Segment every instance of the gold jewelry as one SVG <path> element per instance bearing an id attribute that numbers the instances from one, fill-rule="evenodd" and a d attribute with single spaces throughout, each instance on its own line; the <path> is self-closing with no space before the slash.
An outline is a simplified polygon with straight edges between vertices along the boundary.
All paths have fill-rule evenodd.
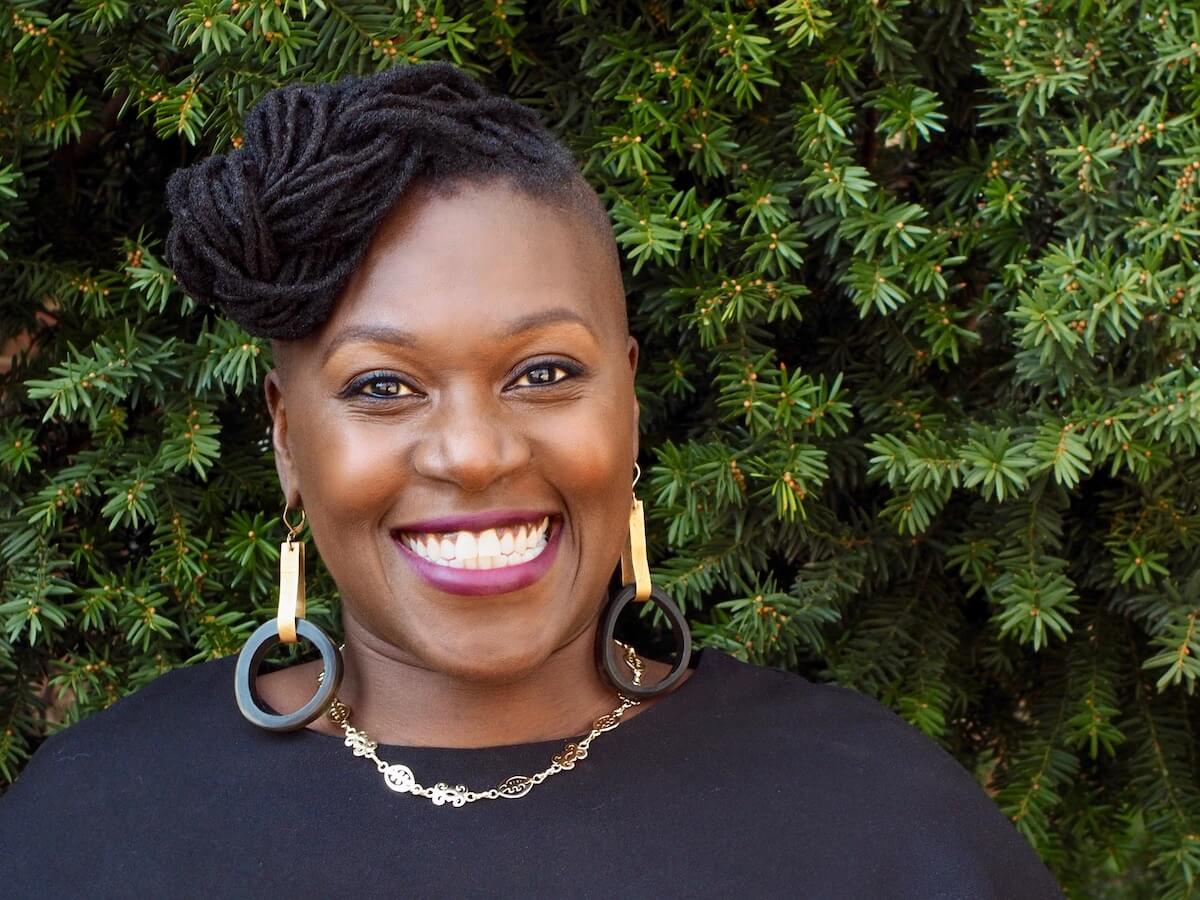
<path id="1" fill-rule="evenodd" d="M 293 731 L 304 728 L 327 711 L 343 678 L 343 661 L 339 649 L 322 629 L 305 618 L 304 544 L 295 540 L 305 522 L 303 510 L 299 524 L 293 525 L 286 519 L 290 507 L 285 503 L 283 521 L 290 533 L 280 549 L 280 588 L 277 617 L 262 623 L 249 637 L 239 653 L 235 671 L 234 688 L 238 708 L 246 719 L 255 726 L 274 732 Z M 257 682 L 262 663 L 274 647 L 283 642 L 295 643 L 302 637 L 313 644 L 320 653 L 323 666 L 322 682 L 316 694 L 300 708 L 290 713 L 277 713 L 263 708 Z M 324 681 L 327 672 L 330 679 Z"/>
<path id="2" fill-rule="evenodd" d="M 648 565 L 643 504 L 634 493 L 630 510 L 628 536 L 621 558 L 621 587 L 610 595 L 601 617 L 595 640 L 595 659 L 604 677 L 622 695 L 643 699 L 660 696 L 674 689 L 687 675 L 691 651 L 691 633 L 685 617 L 663 589 L 652 584 Z M 650 599 L 669 620 L 677 650 L 675 663 L 667 676 L 651 687 L 625 682 L 619 662 L 613 658 L 612 647 L 617 620 L 624 608 L 635 599 L 640 603 Z M 640 466 L 635 462 L 634 488 L 640 478 Z"/>
<path id="3" fill-rule="evenodd" d="M 377 744 L 365 731 L 351 727 L 351 709 L 336 698 L 326 715 L 341 727 L 345 735 L 344 743 L 357 756 L 365 757 L 376 765 L 388 788 L 398 793 L 407 793 L 428 798 L 436 806 L 448 804 L 457 808 L 482 799 L 515 799 L 525 796 L 535 786 L 554 774 L 574 768 L 575 763 L 587 758 L 589 745 L 600 733 L 614 729 L 620 724 L 625 711 L 642 702 L 618 693 L 621 703 L 609 713 L 600 716 L 593 723 L 591 732 L 579 741 L 567 743 L 562 752 L 552 758 L 552 764 L 546 769 L 532 776 L 514 775 L 492 789 L 480 792 L 470 791 L 463 785 L 449 786 L 441 781 L 429 789 L 417 783 L 411 769 L 401 764 L 390 764 L 376 756 Z M 624 660 L 633 672 L 633 683 L 640 686 L 643 664 L 631 645 L 616 641 L 624 649 Z"/>
<path id="4" fill-rule="evenodd" d="M 623 586 L 633 582 L 636 586 L 635 597 L 639 602 L 649 598 L 652 586 L 649 569 L 645 534 L 644 505 L 633 493 L 629 519 L 629 535 L 622 553 L 621 564 L 621 578 Z M 634 488 L 640 476 L 640 466 L 635 462 Z"/>
<path id="5" fill-rule="evenodd" d="M 306 601 L 304 576 L 305 560 L 304 542 L 294 540 L 305 524 L 305 514 L 302 508 L 300 522 L 293 526 L 287 520 L 289 505 L 285 502 L 283 521 L 289 532 L 287 538 L 280 546 L 280 589 L 277 616 L 277 628 L 280 641 L 284 643 L 296 643 L 298 639 L 296 629 L 296 620 L 305 616 Z"/>

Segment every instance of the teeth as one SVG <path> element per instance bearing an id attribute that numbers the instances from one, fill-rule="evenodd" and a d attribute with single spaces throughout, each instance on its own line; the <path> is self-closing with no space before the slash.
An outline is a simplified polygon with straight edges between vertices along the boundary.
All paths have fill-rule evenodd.
<path id="1" fill-rule="evenodd" d="M 546 546 L 549 521 L 548 516 L 534 523 L 497 529 L 487 529 L 478 533 L 465 531 L 443 534 L 404 534 L 402 539 L 407 547 L 420 556 L 436 564 L 452 568 L 479 569 L 501 568 L 526 562 L 540 555 Z"/>
<path id="2" fill-rule="evenodd" d="M 478 556 L 478 542 L 476 536 L 470 532 L 464 531 L 458 533 L 457 540 L 455 546 L 455 557 L 463 559 L 465 561 Z"/>
<path id="3" fill-rule="evenodd" d="M 495 529 L 488 529 L 482 533 L 478 542 L 478 556 L 485 557 L 497 556 L 501 554 L 502 550 L 500 541 Z"/>

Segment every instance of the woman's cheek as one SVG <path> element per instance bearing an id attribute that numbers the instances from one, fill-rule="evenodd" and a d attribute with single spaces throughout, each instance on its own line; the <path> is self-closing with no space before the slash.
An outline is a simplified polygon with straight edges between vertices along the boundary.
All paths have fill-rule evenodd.
<path id="1" fill-rule="evenodd" d="M 558 489 L 567 505 L 567 513 L 582 517 L 582 521 L 576 523 L 576 531 L 589 546 L 589 553 L 596 554 L 606 544 L 612 545 L 618 554 L 625 535 L 630 498 L 629 492 L 617 486 L 632 484 L 632 447 L 629 437 L 630 429 L 619 425 L 633 415 L 631 408 L 614 402 L 580 410 L 557 422 L 551 434 L 545 435 L 543 440 L 544 476 Z"/>
<path id="2" fill-rule="evenodd" d="M 316 516 L 332 525 L 357 530 L 369 530 L 388 523 L 381 521 L 393 507 L 404 480 L 404 465 L 395 430 L 378 421 L 325 414 L 311 417 L 312 428 L 303 436 L 304 455 L 300 463 L 306 501 Z"/>
<path id="3" fill-rule="evenodd" d="M 396 498 L 401 491 L 405 471 L 397 431 L 379 421 L 328 415 L 315 411 L 304 418 L 308 430 L 304 436 L 303 451 L 297 460 L 301 473 L 303 496 L 314 546 L 335 581 L 344 602 L 358 604 L 358 598 L 377 596 L 390 545 L 382 530 L 394 521 Z"/>

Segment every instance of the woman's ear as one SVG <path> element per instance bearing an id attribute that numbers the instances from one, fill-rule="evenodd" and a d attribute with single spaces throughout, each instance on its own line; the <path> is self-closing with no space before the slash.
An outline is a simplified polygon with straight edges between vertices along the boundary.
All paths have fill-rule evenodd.
<path id="1" fill-rule="evenodd" d="M 286 405 L 280 371 L 276 368 L 267 373 L 264 383 L 264 388 L 268 410 L 272 421 L 271 435 L 277 473 L 286 502 L 292 506 L 299 506 L 301 502 L 301 491 L 295 472 L 294 462 L 289 446 L 289 437 Z"/>

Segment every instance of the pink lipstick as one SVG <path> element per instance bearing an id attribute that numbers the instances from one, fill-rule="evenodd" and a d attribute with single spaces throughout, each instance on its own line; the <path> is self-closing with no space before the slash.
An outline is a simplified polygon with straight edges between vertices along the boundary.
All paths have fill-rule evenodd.
<path id="1" fill-rule="evenodd" d="M 562 529 L 558 514 L 524 510 L 507 510 L 413 522 L 392 531 L 393 540 L 403 558 L 430 586 L 447 593 L 470 596 L 479 596 L 508 593 L 522 589 L 538 581 L 552 566 L 557 555 Z M 448 545 L 454 545 L 456 532 L 471 532 L 471 537 L 459 536 L 473 546 L 469 552 L 473 554 L 477 536 L 490 529 L 507 529 L 504 541 L 505 565 L 488 568 L 453 567 L 435 553 L 431 557 L 428 551 L 429 541 L 441 536 Z M 530 543 L 527 553 L 541 550 L 524 562 L 516 562 L 526 538 Z M 542 543 L 542 530 L 533 526 L 547 518 L 548 522 Z M 489 553 L 479 540 L 480 555 Z M 405 540 L 405 536 L 417 544 L 416 549 Z M 493 530 L 491 538 L 493 548 L 497 537 Z M 477 558 L 470 555 L 468 562 L 475 563 Z M 491 558 L 500 559 L 492 549 Z M 517 547 L 511 546 L 516 535 Z"/>

